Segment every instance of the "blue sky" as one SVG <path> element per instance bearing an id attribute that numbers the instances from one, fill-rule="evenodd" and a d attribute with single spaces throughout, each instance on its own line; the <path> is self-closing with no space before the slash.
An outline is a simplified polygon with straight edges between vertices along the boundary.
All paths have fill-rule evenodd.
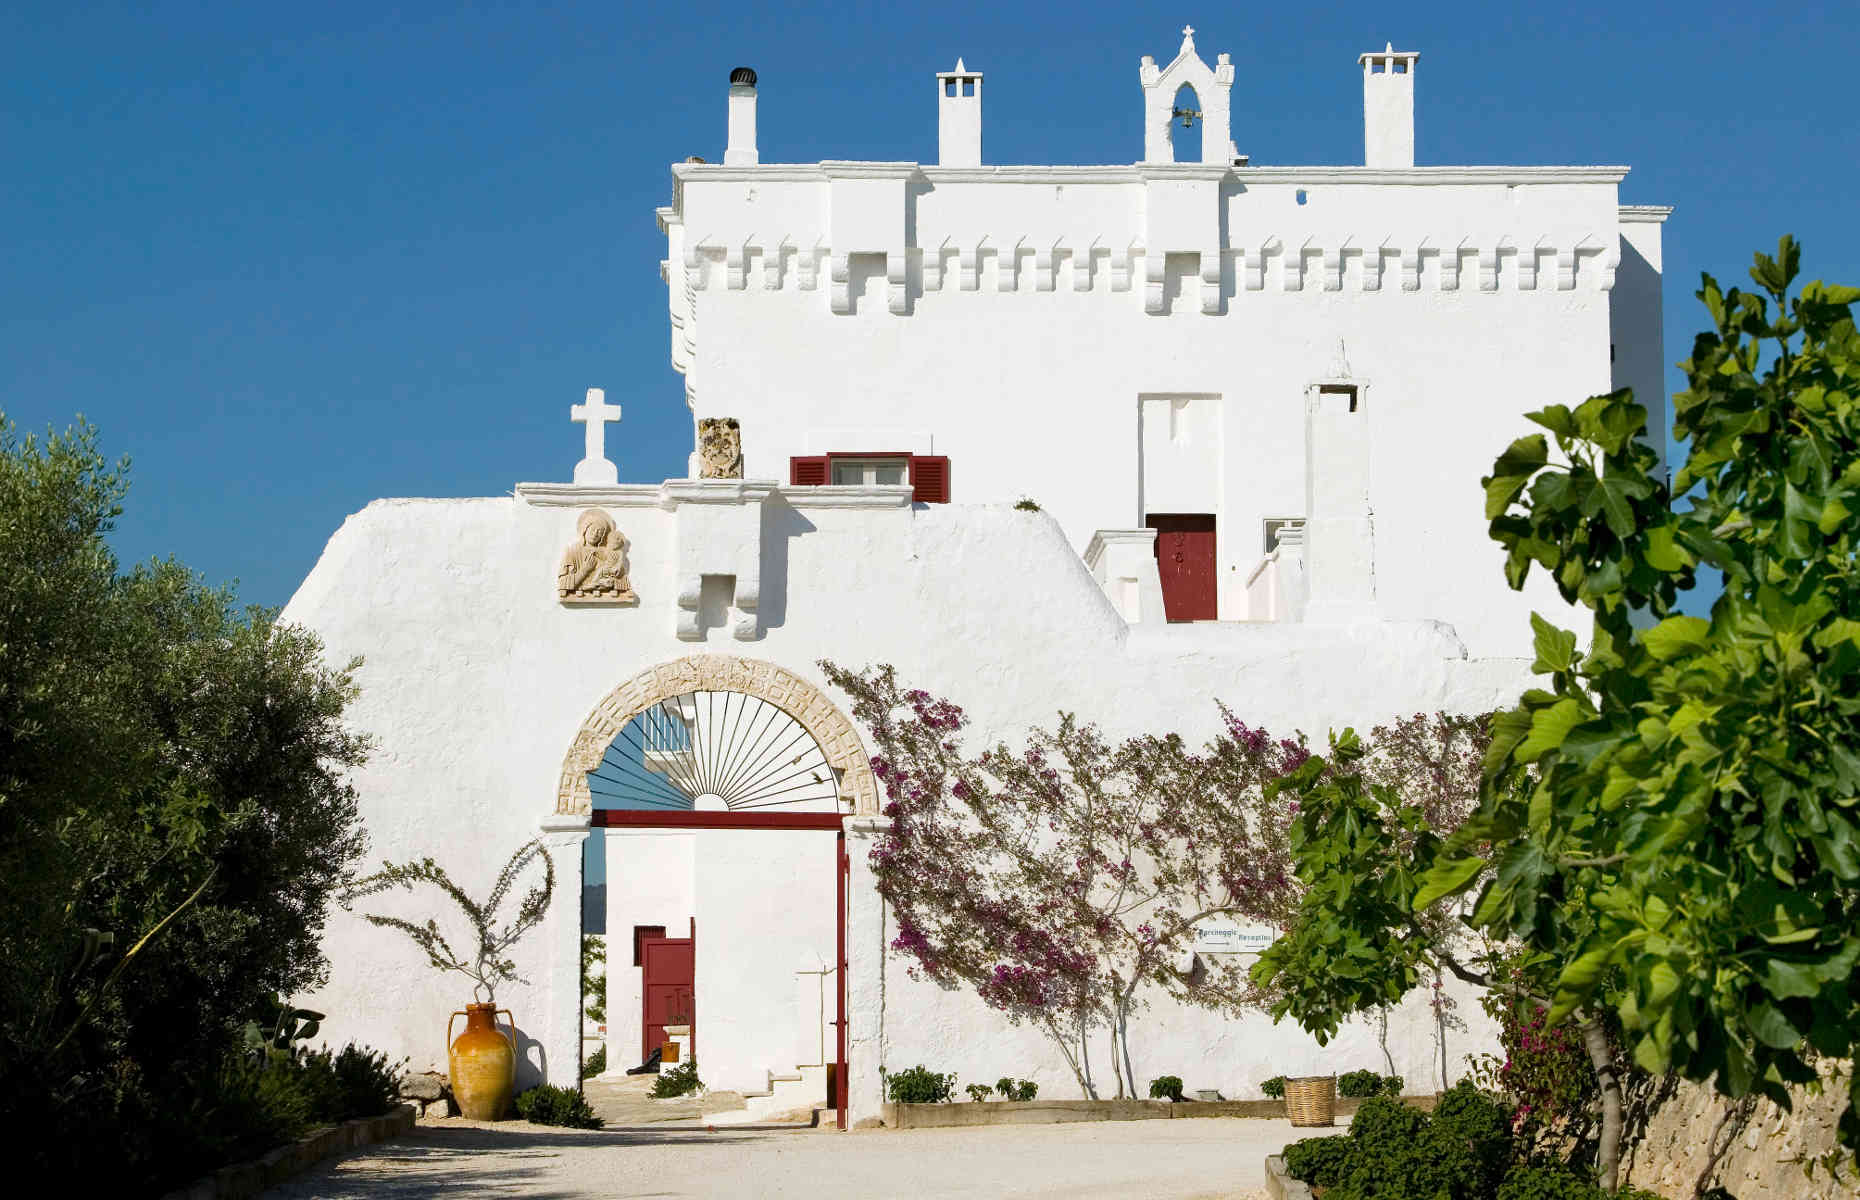
<path id="1" fill-rule="evenodd" d="M 89 416 L 109 453 L 132 456 L 134 488 L 115 542 L 125 560 L 171 553 L 255 603 L 283 604 L 344 517 L 378 496 L 500 495 L 521 479 L 566 479 L 581 445 L 566 408 L 594 385 L 627 410 L 609 446 L 627 480 L 682 474 L 690 428 L 668 343 L 655 207 L 670 199 L 669 162 L 722 155 L 728 69 L 751 64 L 761 74 L 760 141 L 764 161 L 935 158 L 934 72 L 962 57 L 986 75 L 985 152 L 988 162 L 1128 163 L 1141 155 L 1139 55 L 1171 58 L 1187 21 L 1204 56 L 1234 54 L 1234 137 L 1256 163 L 1360 163 L 1361 101 L 1355 54 L 1387 43 L 1418 49 L 1417 156 L 1422 163 L 1629 163 L 1622 201 L 1677 205 L 1666 231 L 1668 359 L 1682 357 L 1700 320 L 1692 295 L 1700 269 L 1740 280 L 1751 252 L 1792 231 L 1806 243 L 1809 274 L 1860 283 L 1860 251 L 1850 229 L 1859 187 L 1853 97 L 1860 5 L 1688 3 L 1537 5 L 1514 14 L 1492 5 L 986 4 L 808 6 L 551 4 L 454 6 L 16 3 L 0 16 L 0 408 L 30 431 Z"/>

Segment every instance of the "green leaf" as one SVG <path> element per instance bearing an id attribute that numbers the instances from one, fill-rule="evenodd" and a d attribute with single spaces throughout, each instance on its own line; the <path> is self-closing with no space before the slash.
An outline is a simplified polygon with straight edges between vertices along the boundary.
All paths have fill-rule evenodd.
<path id="1" fill-rule="evenodd" d="M 1518 748 L 1516 758 L 1521 762 L 1532 762 L 1560 746 L 1571 730 L 1583 721 L 1583 715 L 1576 701 L 1566 698 L 1536 712 L 1532 717 L 1529 734 Z"/>
<path id="2" fill-rule="evenodd" d="M 1495 462 L 1493 475 L 1484 481 L 1486 499 L 1485 514 L 1487 521 L 1501 517 L 1530 479 L 1547 462 L 1547 445 L 1542 435 L 1531 435 L 1516 440 Z"/>
<path id="3" fill-rule="evenodd" d="M 1763 973 L 1763 985 L 1774 998 L 1804 998 L 1816 996 L 1821 990 L 1822 982 L 1814 966 L 1770 958 Z"/>
<path id="4" fill-rule="evenodd" d="M 1486 865 L 1485 860 L 1475 857 L 1467 857 L 1438 862 L 1422 876 L 1421 886 L 1411 905 L 1412 911 L 1421 912 L 1442 898 L 1462 891 L 1475 881 Z"/>
<path id="5" fill-rule="evenodd" d="M 1675 573 L 1694 563 L 1695 559 L 1675 542 L 1675 527 L 1670 523 L 1652 527 L 1647 533 L 1647 545 L 1644 556 L 1648 564 L 1656 570 L 1668 574 Z"/>
<path id="6" fill-rule="evenodd" d="M 1551 1025 L 1557 1023 L 1585 1001 L 1594 990 L 1602 972 L 1608 966 L 1614 947 L 1605 945 L 1593 948 L 1581 954 L 1564 968 L 1558 977 L 1556 991 L 1547 1020 Z"/>
<path id="7" fill-rule="evenodd" d="M 1688 616 L 1673 616 L 1642 632 L 1640 641 L 1655 659 L 1666 662 L 1685 654 L 1698 652 L 1704 648 L 1709 638 L 1710 622 L 1703 618 Z"/>
<path id="8" fill-rule="evenodd" d="M 1562 630 L 1551 624 L 1534 611 L 1530 618 L 1533 630 L 1536 659 L 1532 667 L 1533 673 L 1548 674 L 1567 671 L 1572 665 L 1577 638 L 1575 632 Z"/>

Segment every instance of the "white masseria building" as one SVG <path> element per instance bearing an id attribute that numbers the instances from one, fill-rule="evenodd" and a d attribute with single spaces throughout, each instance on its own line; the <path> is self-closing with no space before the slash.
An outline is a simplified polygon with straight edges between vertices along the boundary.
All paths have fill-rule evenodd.
<path id="1" fill-rule="evenodd" d="M 671 352 L 698 435 L 687 479 L 621 482 L 603 447 L 619 411 L 594 391 L 574 411 L 587 447 L 569 482 L 521 484 L 501 498 L 379 500 L 345 522 L 283 615 L 322 634 L 333 661 L 364 655 L 352 719 L 378 746 L 356 777 L 374 858 L 435 857 L 478 892 L 517 845 L 541 832 L 559 871 L 551 918 L 516 954 L 527 983 L 499 991 L 520 1026 L 524 1081 L 574 1082 L 581 1055 L 579 866 L 589 829 L 606 838 L 610 1069 L 620 1072 L 670 1035 L 695 1050 L 706 1085 L 748 1095 L 741 1119 L 822 1100 L 833 1063 L 852 1122 L 879 1114 L 880 1070 L 925 1064 L 972 1081 L 1025 1076 L 1048 1098 L 1077 1095 L 1071 1072 L 1036 1031 L 908 975 L 866 865 L 882 805 L 863 738 L 815 664 L 894 664 L 904 679 L 966 707 L 978 739 L 1013 738 L 1067 708 L 1119 735 L 1151 729 L 1211 737 L 1221 701 L 1249 722 L 1322 742 L 1328 730 L 1430 710 L 1485 711 L 1510 702 L 1528 680 L 1528 611 L 1560 607 L 1540 574 L 1522 596 L 1507 590 L 1481 515 L 1480 477 L 1537 408 L 1632 384 L 1662 429 L 1661 208 L 1620 204 L 1624 167 L 1415 166 L 1416 54 L 1387 48 L 1336 66 L 1362 73 L 1366 158 L 1340 167 L 1252 164 L 1234 141 L 1229 56 L 1205 63 L 1189 35 L 1167 66 L 1143 57 L 1126 127 L 1105 149 L 1142 147 L 1141 162 L 1102 166 L 990 166 L 983 155 L 983 74 L 962 64 L 922 80 L 939 122 L 939 162 L 760 162 L 754 71 L 731 75 L 723 161 L 675 164 L 663 226 Z M 1158 1004 L 1137 1018 L 1131 1036 L 1139 1083 L 1164 1073 L 1243 1099 L 1266 1077 L 1378 1067 L 1382 1055 L 1367 1024 L 1321 1049 L 1294 1026 Z M 336 1032 L 439 1066 L 447 1016 L 469 996 L 459 978 L 429 972 L 404 938 L 336 912 L 326 934 L 334 972 L 317 1000 Z M 1390 1024 L 1397 1069 L 1416 1082 L 1436 1076 L 1432 1018 L 1417 999 Z M 1485 1044 L 1477 1005 L 1463 1003 L 1451 1061 Z M 1201 161 L 1177 161 L 1172 136 L 1199 122 Z M 1209 929 L 1204 953 L 1232 952 L 1234 929 Z"/>

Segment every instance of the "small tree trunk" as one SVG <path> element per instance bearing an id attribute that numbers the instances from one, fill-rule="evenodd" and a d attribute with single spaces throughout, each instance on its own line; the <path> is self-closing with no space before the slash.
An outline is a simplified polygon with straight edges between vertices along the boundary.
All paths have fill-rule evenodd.
<path id="1" fill-rule="evenodd" d="M 1088 1075 L 1088 1064 L 1082 1070 L 1080 1061 L 1071 1048 L 1070 1040 L 1050 1018 L 1043 1018 L 1041 1022 L 1046 1033 L 1057 1046 L 1087 1098 L 1095 1098 Z M 1081 1038 L 1081 1050 L 1084 1044 Z"/>
<path id="2" fill-rule="evenodd" d="M 1382 1006 L 1377 1009 L 1378 1025 L 1378 1041 L 1385 1058 L 1390 1076 L 1396 1075 L 1396 1069 L 1388 1041 L 1388 1029 L 1390 1010 L 1388 1006 Z"/>
<path id="3" fill-rule="evenodd" d="M 1079 1060 L 1083 1068 L 1079 1072 L 1080 1079 L 1086 1098 L 1093 1100 L 1098 1099 L 1091 1073 L 1089 1054 L 1089 1023 L 1081 1019 L 1078 1024 L 1079 1034 Z"/>
<path id="4" fill-rule="evenodd" d="M 1118 1016 L 1118 1041 L 1121 1049 L 1124 1072 L 1130 1083 L 1130 1093 L 1132 1098 L 1141 1098 L 1129 1052 L 1128 1031 L 1129 995 L 1120 998 Z"/>
<path id="5" fill-rule="evenodd" d="M 1448 1068 L 1448 1058 L 1446 1042 L 1447 1028 L 1444 1009 L 1436 1007 L 1435 1014 L 1437 1029 L 1437 1041 L 1439 1049 L 1439 1061 L 1441 1088 L 1443 1093 L 1449 1089 Z"/>
<path id="6" fill-rule="evenodd" d="M 1598 1084 L 1602 1102 L 1602 1118 L 1597 1161 L 1599 1183 L 1606 1190 L 1611 1192 L 1617 1189 L 1623 1128 L 1623 1102 L 1621 1090 L 1606 1032 L 1599 1018 L 1586 1015 L 1578 1026 Z"/>

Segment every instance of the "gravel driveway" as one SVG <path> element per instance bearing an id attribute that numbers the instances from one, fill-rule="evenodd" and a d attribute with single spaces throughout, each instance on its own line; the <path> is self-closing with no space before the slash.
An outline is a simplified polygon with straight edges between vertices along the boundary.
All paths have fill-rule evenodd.
<path id="1" fill-rule="evenodd" d="M 607 1197 L 793 1196 L 798 1198 L 907 1196 L 914 1200 L 948 1197 L 1264 1197 L 1263 1158 L 1299 1136 L 1284 1120 L 1213 1118 L 850 1133 L 792 1128 L 720 1128 L 716 1131 L 660 1126 L 573 1131 L 509 1122 L 487 1125 L 455 1119 L 424 1122 L 403 1138 L 336 1157 L 265 1195 L 273 1200 L 448 1196 Z"/>

